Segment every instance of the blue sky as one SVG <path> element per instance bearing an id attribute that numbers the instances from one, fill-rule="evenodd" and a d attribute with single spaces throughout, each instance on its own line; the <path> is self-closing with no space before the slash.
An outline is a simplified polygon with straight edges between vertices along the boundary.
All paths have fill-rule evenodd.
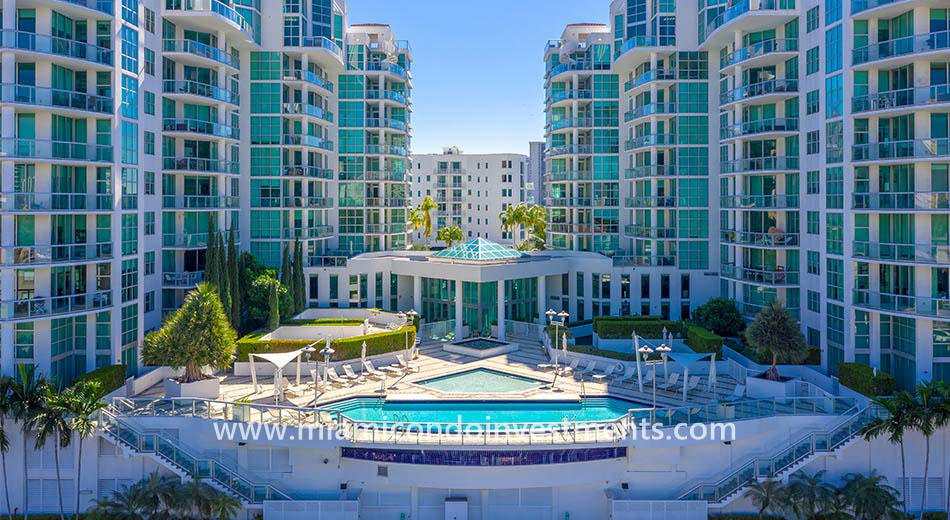
<path id="1" fill-rule="evenodd" d="M 606 23 L 608 15 L 608 1 L 570 0 L 349 0 L 349 23 L 389 23 L 398 38 L 409 40 L 413 51 L 413 153 L 441 152 L 441 147 L 455 145 L 468 153 L 527 153 L 529 140 L 543 140 L 543 50 L 548 39 L 558 38 L 567 23 L 588 22 Z"/>

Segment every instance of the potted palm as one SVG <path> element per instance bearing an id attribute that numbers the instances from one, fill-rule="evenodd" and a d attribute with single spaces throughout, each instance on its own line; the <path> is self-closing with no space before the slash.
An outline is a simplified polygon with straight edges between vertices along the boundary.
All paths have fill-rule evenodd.
<path id="1" fill-rule="evenodd" d="M 774 300 L 758 313 L 745 332 L 746 342 L 760 357 L 772 359 L 770 366 L 764 373 L 754 376 L 748 376 L 746 380 L 747 394 L 753 397 L 766 397 L 783 396 L 787 394 L 786 384 L 792 379 L 779 374 L 778 364 L 800 364 L 808 357 L 808 348 L 797 321 L 778 300 Z"/>
<path id="2" fill-rule="evenodd" d="M 183 306 L 171 316 L 159 330 L 151 333 L 145 339 L 143 350 L 143 359 L 146 364 L 156 366 L 166 365 L 176 370 L 184 370 L 179 377 L 166 379 L 164 385 L 165 397 L 191 397 L 215 399 L 219 396 L 219 382 L 217 378 L 204 372 L 206 368 L 225 370 L 232 365 L 237 338 L 214 287 L 209 284 L 201 284 L 186 296 Z"/>

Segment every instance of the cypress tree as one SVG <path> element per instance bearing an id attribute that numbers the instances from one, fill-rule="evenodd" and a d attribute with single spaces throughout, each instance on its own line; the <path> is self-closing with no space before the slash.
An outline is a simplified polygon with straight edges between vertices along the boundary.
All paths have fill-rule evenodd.
<path id="1" fill-rule="evenodd" d="M 216 247 L 215 259 L 218 264 L 216 268 L 219 279 L 218 293 L 224 307 L 226 317 L 230 316 L 232 304 L 230 288 L 230 274 L 228 269 L 229 265 L 227 254 L 227 250 L 223 235 L 219 230 L 215 243 Z"/>
<path id="2" fill-rule="evenodd" d="M 293 272 L 293 280 L 295 287 L 295 309 L 296 313 L 302 312 L 306 307 L 306 292 L 303 268 L 303 263 L 302 244 L 298 238 L 295 244 Z"/>
<path id="3" fill-rule="evenodd" d="M 271 281 L 268 300 L 268 312 L 267 329 L 272 331 L 278 328 L 280 322 L 279 301 L 278 291 L 279 285 L 279 281 Z"/>
<path id="4" fill-rule="evenodd" d="M 218 264 L 215 257 L 217 253 L 217 249 L 215 243 L 214 220 L 213 216 L 209 216 L 208 225 L 207 240 L 205 260 L 205 270 L 204 281 L 216 288 L 219 284 L 217 268 Z"/>
<path id="5" fill-rule="evenodd" d="M 295 286 L 293 283 L 291 248 L 289 244 L 284 248 L 283 255 L 283 259 L 281 268 L 280 281 L 287 290 L 288 290 L 291 302 L 295 302 L 296 302 Z"/>
<path id="6" fill-rule="evenodd" d="M 230 284 L 231 302 L 232 306 L 230 319 L 233 327 L 239 330 L 241 323 L 241 318 L 243 314 L 243 297 L 241 283 L 241 274 L 238 265 L 238 258 L 236 241 L 233 225 L 229 231 L 228 258 L 228 269 L 230 277 Z"/>

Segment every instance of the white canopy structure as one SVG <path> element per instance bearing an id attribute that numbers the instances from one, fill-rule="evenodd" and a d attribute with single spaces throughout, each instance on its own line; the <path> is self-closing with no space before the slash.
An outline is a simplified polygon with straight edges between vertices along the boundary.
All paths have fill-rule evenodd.
<path id="1" fill-rule="evenodd" d="M 712 353 L 670 352 L 668 356 L 684 367 L 683 384 L 683 401 L 687 401 L 687 394 L 689 366 L 709 357 L 715 355 Z"/>
<path id="2" fill-rule="evenodd" d="M 292 362 L 296 360 L 296 384 L 300 385 L 301 363 L 300 357 L 304 352 L 303 349 L 284 353 L 262 353 L 264 354 L 253 353 L 249 354 L 249 359 L 253 386 L 256 393 L 260 391 L 257 379 L 257 375 L 255 363 L 255 358 L 269 363 L 275 366 L 274 381 L 274 395 L 279 399 L 283 397 L 283 389 L 282 385 L 284 368 Z"/>

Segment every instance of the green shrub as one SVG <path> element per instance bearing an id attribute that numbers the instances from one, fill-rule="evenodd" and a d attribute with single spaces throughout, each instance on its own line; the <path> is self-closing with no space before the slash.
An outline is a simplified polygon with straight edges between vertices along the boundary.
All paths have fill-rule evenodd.
<path id="1" fill-rule="evenodd" d="M 364 320 L 359 318 L 320 318 L 318 319 L 291 319 L 283 321 L 280 325 L 295 326 L 358 326 L 362 325 Z"/>
<path id="2" fill-rule="evenodd" d="M 556 327 L 552 325 L 548 325 L 545 330 L 552 343 L 552 345 L 556 343 L 560 345 L 562 335 L 566 334 L 568 339 L 572 339 L 574 337 L 572 332 L 568 329 L 564 327 Z M 555 338 L 555 334 L 559 335 Z"/>
<path id="3" fill-rule="evenodd" d="M 838 364 L 839 379 L 842 384 L 860 393 L 870 397 L 892 395 L 896 389 L 896 381 L 891 375 L 879 370 L 875 376 L 873 368 L 865 364 L 859 363 L 843 362 Z"/>
<path id="4" fill-rule="evenodd" d="M 729 513 L 725 514 L 719 514 L 713 515 L 711 514 L 707 517 L 711 520 L 757 520 L 760 518 L 758 514 L 752 513 Z M 786 517 L 770 515 L 765 515 L 761 517 L 764 520 L 782 520 Z"/>
<path id="5" fill-rule="evenodd" d="M 722 337 L 699 326 L 694 325 L 687 328 L 686 344 L 695 352 L 700 353 L 708 353 L 715 352 L 718 359 L 722 359 L 722 346 L 723 342 Z"/>
<path id="6" fill-rule="evenodd" d="M 947 520 L 948 516 L 946 512 L 941 511 L 937 512 L 932 511 L 930 512 L 923 512 L 923 520 Z"/>
<path id="7" fill-rule="evenodd" d="M 745 321 L 738 310 L 734 301 L 726 298 L 713 298 L 697 308 L 691 313 L 692 319 L 695 323 L 722 336 L 737 336 L 745 327 Z"/>
<path id="8" fill-rule="evenodd" d="M 342 361 L 360 358 L 363 341 L 367 342 L 367 356 L 379 355 L 406 349 L 406 327 L 398 330 L 349 338 L 335 339 L 331 341 L 331 346 L 335 352 L 332 357 L 332 361 Z M 259 332 L 250 334 L 238 341 L 237 354 L 237 361 L 247 362 L 249 353 L 273 353 L 290 352 L 301 349 L 316 340 L 276 340 L 262 341 L 258 340 L 264 334 Z M 408 327 L 408 342 L 411 346 L 415 340 L 416 328 Z M 314 348 L 320 349 L 324 346 L 322 342 Z"/>
<path id="9" fill-rule="evenodd" d="M 83 381 L 97 381 L 101 391 L 105 394 L 110 393 L 120 388 L 125 384 L 126 378 L 126 366 L 122 364 L 116 364 L 118 365 L 104 366 L 81 375 L 76 378 L 73 384 L 75 385 Z"/>
<path id="10" fill-rule="evenodd" d="M 807 347 L 809 351 L 807 357 L 804 363 L 806 365 L 821 365 L 821 349 L 817 346 L 811 345 Z"/>
<path id="11" fill-rule="evenodd" d="M 673 333 L 683 335 L 684 331 L 681 323 L 665 320 L 656 317 L 628 316 L 624 317 L 605 316 L 594 318 L 593 329 L 601 339 L 629 339 L 634 330 L 640 337 L 653 339 L 661 337 L 664 328 Z"/>
<path id="12" fill-rule="evenodd" d="M 590 347 L 580 346 L 575 345 L 573 346 L 569 346 L 569 352 L 597 356 L 624 361 L 637 361 L 633 353 L 619 352 L 603 349 L 598 349 Z"/>

